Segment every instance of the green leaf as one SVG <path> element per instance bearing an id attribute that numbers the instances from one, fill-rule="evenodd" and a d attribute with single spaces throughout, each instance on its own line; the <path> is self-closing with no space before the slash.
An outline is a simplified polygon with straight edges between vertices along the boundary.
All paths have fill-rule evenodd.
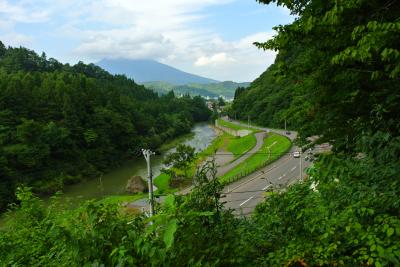
<path id="1" fill-rule="evenodd" d="M 195 215 L 198 216 L 210 216 L 214 215 L 214 212 L 208 211 L 204 211 L 206 212 L 196 212 Z"/>
<path id="2" fill-rule="evenodd" d="M 165 206 L 170 207 L 174 207 L 175 205 L 175 196 L 171 194 L 166 197 L 164 202 Z"/>
<path id="3" fill-rule="evenodd" d="M 174 239 L 174 235 L 177 229 L 177 221 L 176 219 L 172 219 L 168 224 L 164 233 L 163 240 L 166 247 L 168 249 L 172 246 Z"/>
<path id="4" fill-rule="evenodd" d="M 394 228 L 388 228 L 386 232 L 386 233 L 388 237 L 392 236 L 394 232 Z"/>
<path id="5" fill-rule="evenodd" d="M 385 252 L 384 248 L 382 248 L 382 247 L 378 245 L 377 248 L 378 253 L 381 258 L 383 256 Z"/>

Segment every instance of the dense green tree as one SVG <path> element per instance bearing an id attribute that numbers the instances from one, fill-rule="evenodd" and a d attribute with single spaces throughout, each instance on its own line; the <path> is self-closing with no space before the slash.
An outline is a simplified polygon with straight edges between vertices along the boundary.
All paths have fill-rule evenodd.
<path id="1" fill-rule="evenodd" d="M 195 148 L 192 147 L 184 144 L 180 144 L 176 147 L 176 151 L 170 153 L 164 158 L 163 162 L 167 167 L 169 166 L 174 168 L 177 169 L 183 170 L 185 174 L 185 178 L 187 175 L 187 169 L 194 160 L 195 158 Z"/>
<path id="2" fill-rule="evenodd" d="M 0 210 L 4 210 L 6 206 L 13 198 L 11 193 L 17 184 L 29 184 L 35 192 L 50 193 L 63 188 L 64 184 L 76 182 L 85 176 L 95 176 L 128 157 L 140 148 L 145 147 L 156 149 L 165 141 L 189 132 L 194 122 L 209 120 L 210 113 L 202 98 L 185 96 L 177 99 L 173 94 L 161 96 L 136 84 L 131 80 L 121 75 L 112 75 L 92 64 L 87 65 L 81 62 L 73 66 L 62 64 L 53 59 L 48 59 L 44 53 L 40 56 L 29 49 L 6 47 L 1 43 L 0 48 L 0 169 L 2 188 L 0 195 Z"/>
<path id="3" fill-rule="evenodd" d="M 303 140 L 310 135 L 320 136 L 320 142 L 328 141 L 334 146 L 331 152 L 320 155 L 309 170 L 307 179 L 284 190 L 279 189 L 269 193 L 264 202 L 257 206 L 253 216 L 246 218 L 233 216 L 231 211 L 224 210 L 221 202 L 222 186 L 215 177 L 216 169 L 211 167 L 211 175 L 207 173 L 207 168 L 199 170 L 195 179 L 195 187 L 188 196 L 167 197 L 155 216 L 147 219 L 140 216 L 130 218 L 122 215 L 116 207 L 90 202 L 75 211 L 69 211 L 53 205 L 47 211 L 28 189 L 17 190 L 20 204 L 5 231 L 0 232 L 0 264 L 15 266 L 66 265 L 151 266 L 400 266 L 400 176 L 399 72 L 399 1 L 357 0 L 260 0 L 261 3 L 275 3 L 285 6 L 297 17 L 292 24 L 277 27 L 277 36 L 266 43 L 257 43 L 260 48 L 279 50 L 276 62 L 248 89 L 238 89 L 231 112 L 240 111 L 239 118 L 248 111 L 256 118 L 268 110 L 258 121 L 268 125 L 279 124 L 283 119 L 289 118 Z M 46 144 L 35 144 L 48 136 L 59 136 L 56 143 L 77 138 L 86 149 L 95 144 L 101 135 L 93 125 L 85 126 L 92 118 L 73 113 L 75 108 L 90 114 L 90 98 L 85 98 L 85 87 L 79 78 L 80 90 L 75 93 L 72 86 L 69 90 L 83 99 L 71 97 L 68 103 L 72 108 L 69 112 L 78 129 L 41 121 L 39 117 L 30 117 L 24 106 L 13 106 L 19 104 L 15 89 L 20 86 L 21 74 L 15 74 L 16 80 L 8 79 L 8 72 L 0 69 L 0 86 L 4 88 L 0 112 L 0 165 L 1 183 L 15 187 L 15 168 L 8 161 L 13 160 L 24 168 L 41 163 L 37 158 L 26 160 L 25 155 L 37 149 L 39 159 L 51 151 Z M 188 98 L 176 99 L 170 95 L 160 98 L 159 105 L 140 106 L 140 110 L 155 114 L 165 108 L 169 113 L 153 119 L 151 123 L 177 125 L 190 123 L 192 118 L 184 119 L 188 111 L 180 112 L 175 104 L 187 107 Z M 175 127 L 164 127 L 161 132 L 142 121 L 143 132 L 172 137 L 175 133 Z M 109 92 L 105 98 L 99 97 L 107 109 L 122 112 L 119 105 L 113 105 L 118 98 Z M 11 158 L 5 151 L 22 150 L 20 158 L 13 153 Z M 149 142 L 137 129 L 141 142 Z M 35 105 L 31 105 L 37 113 L 43 112 Z M 81 159 L 90 160 L 90 154 Z M 20 91 L 29 94 L 29 89 Z M 10 193 L 1 189 L 2 194 Z"/>
<path id="4" fill-rule="evenodd" d="M 218 100 L 218 106 L 221 107 L 225 106 L 226 103 L 225 102 L 222 97 L 219 97 Z"/>
<path id="5" fill-rule="evenodd" d="M 335 148 L 342 150 L 354 150 L 354 145 L 358 135 L 364 132 L 365 126 L 370 123 L 372 115 L 379 113 L 383 120 L 391 124 L 399 112 L 398 100 L 399 88 L 397 84 L 400 66 L 399 39 L 399 18 L 400 7 L 397 1 L 259 1 L 266 4 L 274 2 L 290 8 L 293 14 L 299 16 L 292 24 L 276 27 L 278 34 L 275 38 L 265 43 L 256 43 L 261 48 L 278 50 L 279 54 L 274 67 L 267 72 L 276 76 L 275 80 L 283 80 L 287 83 L 278 85 L 280 91 L 291 91 L 293 96 L 288 112 L 282 113 L 282 117 L 290 116 L 300 128 L 303 137 L 319 134 L 321 141 L 328 141 L 336 144 Z M 398 131 L 394 125 L 388 126 L 390 134 L 398 135 Z M 287 110 L 278 106 L 278 112 Z M 270 106 L 271 102 L 267 101 L 265 107 Z"/>

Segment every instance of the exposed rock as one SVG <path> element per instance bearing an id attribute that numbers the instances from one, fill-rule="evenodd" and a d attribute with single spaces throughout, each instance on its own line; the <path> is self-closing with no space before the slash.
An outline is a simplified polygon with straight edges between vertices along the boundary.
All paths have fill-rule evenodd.
<path id="1" fill-rule="evenodd" d="M 141 176 L 133 176 L 128 180 L 126 188 L 126 191 L 133 194 L 138 193 L 146 192 L 148 191 L 148 187 L 147 182 L 144 181 Z"/>

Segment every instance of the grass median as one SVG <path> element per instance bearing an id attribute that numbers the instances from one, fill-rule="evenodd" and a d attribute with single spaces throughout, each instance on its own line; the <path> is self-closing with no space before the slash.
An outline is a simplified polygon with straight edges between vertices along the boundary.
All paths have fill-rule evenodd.
<path id="1" fill-rule="evenodd" d="M 234 137 L 230 135 L 230 139 L 227 146 L 227 150 L 233 154 L 235 160 L 236 159 L 240 157 L 245 153 L 249 151 L 255 146 L 257 141 L 255 136 L 254 134 L 250 134 L 243 137 Z"/>
<path id="2" fill-rule="evenodd" d="M 229 183 L 237 180 L 267 165 L 276 160 L 285 154 L 289 150 L 292 145 L 291 141 L 287 137 L 273 133 L 268 133 L 264 140 L 262 148 L 257 153 L 253 155 L 219 178 L 222 183 Z"/>

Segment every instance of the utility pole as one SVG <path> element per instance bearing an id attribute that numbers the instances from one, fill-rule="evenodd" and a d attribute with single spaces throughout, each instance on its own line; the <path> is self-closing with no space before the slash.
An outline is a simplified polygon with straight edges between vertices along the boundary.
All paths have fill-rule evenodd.
<path id="1" fill-rule="evenodd" d="M 153 181 L 150 159 L 151 155 L 154 155 L 155 153 L 148 149 L 142 149 L 142 152 L 145 158 L 147 164 L 148 178 L 149 194 L 150 212 L 150 216 L 153 216 L 154 214 L 154 206 L 153 187 Z"/>
<path id="2" fill-rule="evenodd" d="M 285 133 L 286 131 L 286 118 L 284 122 L 285 123 L 284 127 L 285 129 Z"/>

